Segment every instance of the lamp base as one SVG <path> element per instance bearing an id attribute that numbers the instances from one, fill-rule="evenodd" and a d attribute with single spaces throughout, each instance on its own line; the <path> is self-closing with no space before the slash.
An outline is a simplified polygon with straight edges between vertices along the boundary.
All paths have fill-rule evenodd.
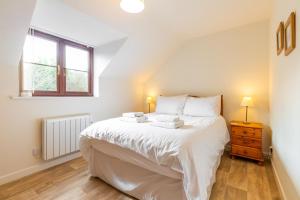
<path id="1" fill-rule="evenodd" d="M 244 121 L 243 124 L 250 124 L 250 122 Z"/>
<path id="2" fill-rule="evenodd" d="M 246 106 L 246 112 L 245 121 L 242 123 L 246 124 L 249 124 L 248 119 L 248 106 Z"/>

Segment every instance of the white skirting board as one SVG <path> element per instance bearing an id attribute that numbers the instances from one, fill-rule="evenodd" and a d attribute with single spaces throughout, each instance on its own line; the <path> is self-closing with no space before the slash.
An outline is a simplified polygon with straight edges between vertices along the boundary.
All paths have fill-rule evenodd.
<path id="1" fill-rule="evenodd" d="M 6 175 L 0 177 L 0 185 L 14 181 L 37 172 L 47 169 L 52 167 L 66 162 L 72 160 L 81 156 L 81 154 L 80 152 L 76 152 L 76 153 L 71 154 L 57 159 L 46 162 L 41 163 L 27 168 L 16 171 Z"/>
<path id="2" fill-rule="evenodd" d="M 287 200 L 287 198 L 282 186 L 282 185 L 279 178 L 277 170 L 274 164 L 273 163 L 273 159 L 271 159 L 271 163 L 275 179 L 276 183 L 278 189 L 282 200 Z"/>

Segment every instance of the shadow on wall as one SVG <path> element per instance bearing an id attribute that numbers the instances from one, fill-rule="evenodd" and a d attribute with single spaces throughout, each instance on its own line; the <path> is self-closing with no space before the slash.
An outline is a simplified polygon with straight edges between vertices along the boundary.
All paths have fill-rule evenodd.
<path id="1" fill-rule="evenodd" d="M 127 37 L 125 38 L 108 43 L 94 48 L 94 96 L 99 97 L 99 80 L 101 76 L 101 75 L 108 66 L 113 58 L 118 52 L 127 40 Z"/>

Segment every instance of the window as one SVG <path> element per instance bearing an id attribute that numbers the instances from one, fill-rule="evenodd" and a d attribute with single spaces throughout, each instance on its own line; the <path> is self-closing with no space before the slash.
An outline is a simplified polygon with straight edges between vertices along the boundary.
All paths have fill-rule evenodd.
<path id="1" fill-rule="evenodd" d="M 32 91 L 34 96 L 92 96 L 93 82 L 93 48 L 89 47 L 54 36 L 38 31 L 34 30 L 32 34 L 27 35 L 23 51 L 21 66 L 21 83 L 22 91 Z"/>

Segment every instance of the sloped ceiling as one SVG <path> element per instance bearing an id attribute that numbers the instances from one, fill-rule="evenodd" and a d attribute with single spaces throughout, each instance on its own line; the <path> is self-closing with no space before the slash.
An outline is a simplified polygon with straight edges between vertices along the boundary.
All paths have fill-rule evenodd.
<path id="1" fill-rule="evenodd" d="M 50 33 L 62 36 L 71 40 L 86 44 L 87 45 L 95 47 L 126 37 L 126 35 L 119 31 L 114 30 L 110 26 L 105 24 L 91 16 L 80 12 L 78 10 L 71 7 L 67 5 L 61 0 L 38 0 L 35 7 L 31 22 L 31 26 L 37 29 Z"/>
<path id="2" fill-rule="evenodd" d="M 22 52 L 23 46 L 30 22 L 31 17 L 33 12 L 36 0 L 26 0 L 22 1 L 16 0 L 0 0 L 0 42 L 0 71 L 1 69 L 0 77 L 1 83 L 6 83 L 12 80 L 16 83 L 18 83 L 18 79 L 19 69 L 18 67 Z M 4 95 L 10 92 L 10 88 L 5 84 L 0 84 L 0 97 Z M 9 76 L 6 74 L 15 74 L 15 76 Z M 19 90 L 16 84 L 15 92 Z M 0 102 L 2 99 L 0 98 Z"/>
<path id="3" fill-rule="evenodd" d="M 36 1 L 37 0 L 28 0 L 24 1 L 12 0 L 0 0 L 0 37 L 1 41 L 0 50 L 0 67 L 9 67 L 18 66 L 19 62 L 22 52 L 23 44 L 25 40 L 25 36 L 28 30 L 29 25 Z"/>
<path id="4" fill-rule="evenodd" d="M 63 0 L 68 4 L 90 14 L 95 16 L 102 21 L 106 22 L 118 29 L 125 30 L 129 33 L 139 28 L 140 24 L 155 25 L 158 29 L 163 27 L 169 31 L 178 34 L 184 38 L 197 37 L 224 30 L 234 27 L 252 23 L 258 21 L 269 19 L 271 12 L 271 4 L 272 0 L 220 0 L 216 1 L 208 0 L 145 0 L 145 10 L 139 14 L 128 14 L 122 11 L 119 6 L 120 0 L 67 0 Z"/>
<path id="5" fill-rule="evenodd" d="M 128 35 L 128 39 L 124 45 L 116 55 L 105 70 L 102 76 L 111 76 L 135 78 L 143 82 L 149 78 L 159 67 L 178 47 L 184 41 L 192 37 L 198 37 L 239 26 L 268 19 L 270 15 L 271 5 L 271 0 L 222 0 L 218 1 L 206 0 L 145 0 L 145 8 L 144 12 L 137 14 L 129 14 L 121 10 L 119 4 L 120 0 L 64 0 L 65 3 L 89 15 L 93 16 L 100 21 L 110 25 L 113 29 L 118 30 Z"/>
<path id="6" fill-rule="evenodd" d="M 102 66 L 101 76 L 108 77 L 128 78 L 137 80 L 144 83 L 168 58 L 184 41 L 192 37 L 198 37 L 250 23 L 263 20 L 268 19 L 270 15 L 271 0 L 222 0 L 218 1 L 204 0 L 145 0 L 145 11 L 139 14 L 129 14 L 121 10 L 119 4 L 121 0 L 38 0 L 35 11 L 32 11 L 36 0 L 25 0 L 17 4 L 15 0 L 3 0 L 0 4 L 12 4 L 8 6 L 22 7 L 21 11 L 9 11 L 18 13 L 19 18 L 11 19 L 5 19 L 5 10 L 0 20 L 11 20 L 11 23 L 20 23 L 20 28 L 19 32 L 10 32 L 8 27 L 1 28 L 1 35 L 15 34 L 19 42 L 21 37 L 23 45 L 26 32 L 26 27 L 29 28 L 28 19 L 33 14 L 31 25 L 55 33 L 67 36 L 71 38 L 96 47 L 102 51 L 110 44 L 115 45 L 117 41 L 122 41 L 116 50 L 114 47 L 107 49 L 114 49 L 114 55 L 110 54 L 110 60 L 105 62 L 108 66 Z M 21 55 L 21 47 L 20 42 L 9 53 L 15 52 L 15 57 Z M 10 60 L 19 61 L 16 58 Z"/>

